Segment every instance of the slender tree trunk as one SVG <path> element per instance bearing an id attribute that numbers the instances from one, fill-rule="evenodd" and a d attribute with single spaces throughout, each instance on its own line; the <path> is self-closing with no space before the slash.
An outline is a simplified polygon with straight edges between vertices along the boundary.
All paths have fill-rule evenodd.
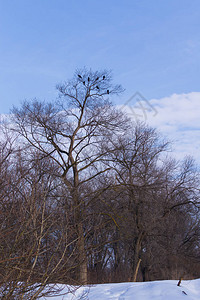
<path id="1" fill-rule="evenodd" d="M 79 184 L 78 173 L 75 166 L 73 170 L 74 174 L 74 183 L 73 188 L 71 185 L 64 176 L 63 179 L 67 187 L 69 188 L 72 199 L 73 204 L 74 218 L 74 225 L 76 229 L 77 239 L 78 239 L 77 243 L 78 259 L 79 272 L 78 281 L 79 283 L 84 285 L 87 284 L 88 279 L 87 262 L 87 256 L 85 248 L 85 242 L 83 226 L 82 220 L 83 220 L 81 205 L 78 193 L 78 182 Z"/>
<path id="2" fill-rule="evenodd" d="M 78 226 L 78 232 L 79 238 L 78 243 L 79 261 L 79 279 L 80 283 L 84 285 L 87 284 L 87 257 L 85 249 L 85 244 L 83 228 L 82 223 L 79 223 Z"/>
<path id="3" fill-rule="evenodd" d="M 83 218 L 82 211 L 78 190 L 78 186 L 79 182 L 78 173 L 76 167 L 74 167 L 74 181 L 73 198 L 73 202 L 75 206 L 75 226 L 77 226 L 78 241 L 77 246 L 79 261 L 78 260 L 79 266 L 79 282 L 84 285 L 87 284 L 87 279 L 88 275 L 87 268 L 87 256 L 85 248 L 85 240 L 84 236 L 83 223 L 82 224 Z"/>
<path id="4" fill-rule="evenodd" d="M 135 248 L 134 256 L 133 261 L 132 272 L 131 281 L 136 282 L 139 268 L 140 266 L 141 260 L 140 256 L 141 248 L 142 241 L 144 236 L 144 232 L 141 232 L 137 238 Z"/>
<path id="5" fill-rule="evenodd" d="M 136 267 L 133 274 L 133 280 L 131 281 L 136 282 L 137 280 L 137 276 L 139 268 L 141 262 L 141 258 L 139 258 L 137 263 L 136 266 Z"/>

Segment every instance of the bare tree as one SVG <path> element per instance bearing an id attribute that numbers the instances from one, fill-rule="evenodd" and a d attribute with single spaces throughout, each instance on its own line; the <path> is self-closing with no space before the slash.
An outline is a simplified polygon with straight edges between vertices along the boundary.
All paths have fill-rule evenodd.
<path id="1" fill-rule="evenodd" d="M 23 144 L 31 150 L 36 149 L 42 153 L 43 157 L 50 157 L 59 167 L 58 175 L 62 178 L 70 195 L 74 212 L 74 223 L 76 227 L 78 241 L 77 244 L 79 255 L 79 282 L 85 284 L 87 281 L 87 259 L 85 245 L 85 235 L 83 225 L 83 215 L 85 200 L 83 185 L 104 172 L 108 169 L 102 162 L 104 157 L 107 153 L 102 151 L 100 144 L 105 143 L 109 136 L 115 132 L 120 131 L 125 122 L 122 113 L 113 108 L 108 100 L 110 96 L 120 93 L 122 91 L 121 86 L 112 86 L 110 72 L 105 71 L 99 72 L 94 72 L 84 69 L 76 72 L 72 81 L 57 86 L 60 93 L 60 100 L 55 103 L 47 104 L 35 100 L 30 103 L 24 103 L 21 109 L 13 109 L 15 125 L 14 129 L 24 138 Z"/>
<path id="2" fill-rule="evenodd" d="M 150 240 L 154 240 L 160 236 L 164 230 L 168 228 L 167 221 L 170 221 L 175 227 L 176 221 L 172 222 L 171 216 L 178 214 L 174 212 L 179 208 L 186 210 L 189 216 L 189 210 L 199 205 L 198 175 L 194 169 L 194 164 L 192 160 L 187 158 L 183 163 L 178 165 L 174 160 L 166 160 L 165 153 L 168 148 L 168 143 L 162 140 L 155 130 L 143 124 L 137 124 L 133 128 L 127 135 L 119 136 L 116 140 L 112 141 L 116 145 L 115 150 L 110 154 L 109 165 L 115 172 L 115 180 L 113 184 L 113 191 L 115 191 L 112 204 L 117 211 L 119 217 L 115 214 L 118 225 L 116 229 L 118 236 L 114 237 L 119 241 L 113 244 L 115 262 L 117 266 L 121 264 L 122 260 L 128 260 L 131 267 L 129 279 L 133 281 L 137 281 L 137 275 L 141 264 L 144 271 L 144 267 L 143 257 L 147 258 L 149 248 Z M 122 243 L 128 254 L 126 258 L 121 255 L 122 251 Z M 182 228 L 176 228 L 177 235 L 186 230 L 185 226 Z M 150 263 L 150 257 L 147 262 Z"/>
<path id="3" fill-rule="evenodd" d="M 32 160 L 27 163 L 26 159 L 20 151 L 12 151 L 7 140 L 1 146 L 0 151 L 1 155 L 0 166 L 1 171 L 0 192 L 0 227 L 1 231 L 0 238 L 0 291 L 2 299 L 37 299 L 45 295 L 58 293 L 60 289 L 56 286 L 48 285 L 57 279 L 59 281 L 61 275 L 68 273 L 68 281 L 75 264 L 69 263 L 69 259 L 76 261 L 75 248 L 77 240 L 71 226 L 66 220 L 66 216 L 62 214 L 58 215 L 56 208 L 56 204 L 55 195 L 58 196 L 58 192 L 57 182 L 53 174 L 55 169 L 51 161 L 47 159 L 40 160 L 39 154 L 32 154 Z"/>
<path id="4" fill-rule="evenodd" d="M 192 253 L 193 264 L 198 256 L 199 236 L 198 226 L 199 222 L 199 175 L 191 158 L 187 158 L 183 163 L 178 163 L 174 160 L 165 158 L 169 144 L 159 136 L 156 130 L 141 123 L 133 123 L 111 104 L 110 99 L 123 91 L 120 86 L 113 86 L 110 72 L 105 71 L 99 72 L 84 69 L 76 71 L 73 79 L 57 86 L 59 97 L 55 102 L 47 103 L 36 100 L 23 103 L 20 109 L 15 108 L 11 117 L 12 121 L 9 125 L 16 140 L 13 145 L 9 139 L 1 143 L 1 157 L 0 166 L 2 177 L 0 181 L 1 204 L 0 209 L 1 228 L 0 269 L 1 290 L 7 299 L 21 295 L 34 299 L 47 292 L 49 283 L 64 283 L 81 284 L 121 280 L 154 279 L 169 277 L 176 271 L 179 276 L 182 271 L 181 259 L 185 261 L 187 270 L 191 270 L 190 258 Z M 3 270 L 7 271 L 3 278 Z"/>

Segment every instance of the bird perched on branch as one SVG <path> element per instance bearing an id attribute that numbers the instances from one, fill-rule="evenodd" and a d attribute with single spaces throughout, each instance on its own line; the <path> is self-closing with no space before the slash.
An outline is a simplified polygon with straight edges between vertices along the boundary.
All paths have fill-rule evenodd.
<path id="1" fill-rule="evenodd" d="M 96 82 L 99 78 L 98 76 L 96 79 Z"/>
<path id="2" fill-rule="evenodd" d="M 105 74 L 103 77 L 103 81 L 105 78 Z"/>
<path id="3" fill-rule="evenodd" d="M 82 77 L 79 73 L 78 76 L 81 80 L 82 78 Z"/>
<path id="4" fill-rule="evenodd" d="M 109 92 L 111 91 L 107 90 L 107 94 L 109 94 Z"/>
<path id="5" fill-rule="evenodd" d="M 96 87 L 99 91 L 99 86 L 97 86 Z"/>
<path id="6" fill-rule="evenodd" d="M 88 81 L 89 83 L 90 79 L 88 76 Z"/>

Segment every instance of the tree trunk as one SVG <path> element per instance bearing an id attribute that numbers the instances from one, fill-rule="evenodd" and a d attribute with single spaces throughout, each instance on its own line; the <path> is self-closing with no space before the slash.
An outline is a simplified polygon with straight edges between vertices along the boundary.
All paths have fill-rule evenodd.
<path id="1" fill-rule="evenodd" d="M 79 220 L 80 223 L 78 225 L 78 236 L 79 234 L 78 244 L 79 262 L 79 278 L 80 284 L 85 285 L 87 284 L 87 257 L 85 249 L 85 244 L 83 228 L 82 224 Z"/>
<path id="2" fill-rule="evenodd" d="M 141 232 L 137 238 L 135 248 L 133 260 L 132 271 L 131 281 L 136 282 L 137 278 L 138 271 L 140 266 L 141 260 L 140 256 L 141 248 L 142 241 L 144 236 L 144 232 Z"/>
<path id="3" fill-rule="evenodd" d="M 85 248 L 85 242 L 83 226 L 82 220 L 83 222 L 83 217 L 81 203 L 79 195 L 78 190 L 79 181 L 77 168 L 76 163 L 73 168 L 74 174 L 74 179 L 73 198 L 73 202 L 75 206 L 75 211 L 74 209 L 75 215 L 75 226 L 77 226 L 78 241 L 77 246 L 78 254 L 79 262 L 78 260 L 79 266 L 79 280 L 80 284 L 85 285 L 87 284 L 87 256 Z"/>
<path id="4" fill-rule="evenodd" d="M 65 177 L 62 178 L 69 189 L 73 200 L 74 220 L 74 226 L 76 227 L 77 241 L 78 261 L 79 271 L 78 282 L 82 285 L 88 284 L 87 283 L 87 279 L 88 275 L 87 268 L 87 256 L 85 248 L 85 242 L 84 235 L 83 226 L 82 222 L 83 218 L 82 212 L 81 205 L 78 192 L 78 182 L 79 184 L 78 173 L 76 167 L 75 165 L 74 168 L 74 185 L 72 188 Z"/>
<path id="5" fill-rule="evenodd" d="M 136 282 L 137 280 L 137 276 L 139 268 L 141 262 L 141 258 L 140 257 L 137 263 L 136 267 L 133 274 L 133 280 L 131 281 Z"/>

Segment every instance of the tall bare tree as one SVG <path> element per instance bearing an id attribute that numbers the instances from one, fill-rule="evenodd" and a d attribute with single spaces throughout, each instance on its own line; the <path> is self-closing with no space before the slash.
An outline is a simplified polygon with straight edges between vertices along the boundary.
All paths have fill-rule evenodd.
<path id="1" fill-rule="evenodd" d="M 49 157 L 60 167 L 57 175 L 61 177 L 70 195 L 74 212 L 74 222 L 76 226 L 78 241 L 77 245 L 79 254 L 79 281 L 84 284 L 87 282 L 87 261 L 85 245 L 85 235 L 83 226 L 84 196 L 84 184 L 94 178 L 106 171 L 107 167 L 102 162 L 104 157 L 107 153 L 102 150 L 101 144 L 106 142 L 113 133 L 121 130 L 122 126 L 125 122 L 122 113 L 113 108 L 108 98 L 119 93 L 123 90 L 119 85 L 113 87 L 110 72 L 105 71 L 99 72 L 94 72 L 84 69 L 76 72 L 72 80 L 57 86 L 61 98 L 55 103 L 46 103 L 35 100 L 31 102 L 25 102 L 20 109 L 13 109 L 15 123 L 14 128 L 21 136 L 25 147 L 28 147 L 26 151 L 36 149 L 42 153 L 43 157 Z"/>
<path id="2" fill-rule="evenodd" d="M 70 257 L 72 261 L 76 261 L 75 248 L 77 239 L 72 228 L 66 220 L 65 215 L 60 213 L 58 218 L 57 202 L 56 198 L 60 195 L 58 188 L 58 183 L 54 175 L 54 165 L 48 158 L 41 160 L 39 154 L 34 152 L 27 163 L 24 154 L 19 151 L 10 151 L 10 147 L 6 149 L 7 141 L 0 149 L 1 156 L 0 167 L 1 171 L 0 194 L 0 227 L 1 231 L 0 238 L 0 290 L 1 298 L 10 300 L 15 299 L 38 299 L 43 296 L 49 294 L 56 294 L 59 289 L 55 286 L 48 286 L 53 281 L 59 281 L 68 276 L 68 282 L 72 283 L 72 277 L 70 272 L 73 270 L 75 263 L 69 262 Z M 74 247 L 71 251 L 72 244 Z"/>
<path id="3" fill-rule="evenodd" d="M 165 219 L 169 218 L 173 210 L 183 207 L 187 208 L 189 215 L 189 208 L 194 207 L 199 205 L 199 193 L 198 184 L 199 180 L 198 175 L 194 169 L 194 164 L 192 160 L 188 158 L 182 164 L 178 164 L 173 160 L 165 159 L 165 153 L 168 148 L 168 143 L 161 138 L 155 130 L 143 124 L 138 123 L 130 130 L 125 134 L 112 141 L 116 146 L 114 151 L 110 154 L 109 164 L 113 169 L 115 173 L 115 181 L 113 184 L 115 199 L 112 204 L 118 212 L 117 222 L 119 222 L 119 226 L 116 231 L 119 235 L 115 237 L 120 242 L 113 244 L 114 254 L 116 258 L 116 264 L 120 266 L 120 261 L 123 257 L 120 252 L 122 252 L 121 240 L 129 253 L 129 260 L 131 268 L 129 280 L 136 281 L 138 272 L 142 259 L 147 251 L 147 240 L 154 239 L 157 234 L 161 235 L 167 223 Z"/>

